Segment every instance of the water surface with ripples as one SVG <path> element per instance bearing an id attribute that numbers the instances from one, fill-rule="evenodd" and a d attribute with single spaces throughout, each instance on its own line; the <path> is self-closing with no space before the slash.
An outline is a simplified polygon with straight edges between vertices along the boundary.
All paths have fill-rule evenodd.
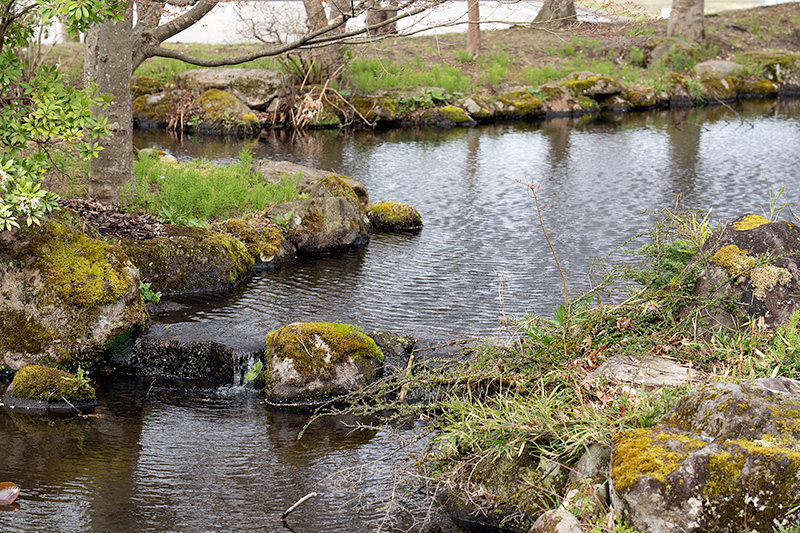
<path id="1" fill-rule="evenodd" d="M 228 142 L 197 138 L 171 139 L 163 135 L 139 134 L 137 146 L 158 146 L 183 159 L 201 156 L 223 163 L 233 161 L 242 146 L 250 149 L 256 158 L 283 159 L 348 175 L 365 184 L 373 200 L 396 200 L 414 205 L 422 214 L 425 229 L 414 235 L 376 235 L 365 248 L 299 260 L 287 270 L 258 276 L 225 298 L 183 299 L 183 309 L 155 319 L 175 332 L 189 324 L 210 338 L 257 345 L 269 330 L 296 320 L 338 321 L 444 339 L 495 332 L 501 316 L 518 317 L 530 312 L 549 316 L 562 298 L 561 280 L 525 185 L 532 179 L 542 204 L 542 217 L 563 267 L 572 296 L 591 286 L 587 275 L 593 258 L 607 254 L 650 225 L 654 212 L 674 205 L 676 194 L 688 208 L 713 209 L 713 218 L 731 219 L 746 212 L 759 212 L 769 204 L 768 179 L 774 194 L 785 185 L 780 204 L 800 201 L 800 102 L 749 103 L 736 112 L 726 107 L 629 115 L 606 120 L 560 120 L 534 124 L 498 124 L 468 129 L 307 134 L 293 136 L 277 132 L 260 141 Z M 351 432 L 352 420 L 331 420 L 315 425 L 301 441 L 296 438 L 307 417 L 274 411 L 261 403 L 258 394 L 233 387 L 214 388 L 193 383 L 134 380 L 101 380 L 98 418 L 46 422 L 0 413 L 0 481 L 14 481 L 24 489 L 15 507 L 0 510 L 0 530 L 15 532 L 180 532 L 281 531 L 332 533 L 369 530 L 383 514 L 373 500 L 391 501 L 393 462 L 383 457 L 396 443 L 388 431 Z M 370 465 L 361 474 L 362 506 L 356 505 L 335 472 L 360 464 Z M 290 516 L 287 527 L 280 525 L 280 513 L 310 490 L 320 493 Z M 426 499 L 420 495 L 409 501 L 416 520 L 428 513 Z"/>

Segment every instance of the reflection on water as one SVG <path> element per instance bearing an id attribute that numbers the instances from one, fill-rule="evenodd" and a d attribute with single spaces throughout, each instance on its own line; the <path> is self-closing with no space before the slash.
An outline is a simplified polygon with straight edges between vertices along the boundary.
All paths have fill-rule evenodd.
<path id="1" fill-rule="evenodd" d="M 346 492 L 340 469 L 369 463 L 361 493 L 390 490 L 391 463 L 377 460 L 397 444 L 382 431 L 351 431 L 356 419 L 327 419 L 311 425 L 301 440 L 296 437 L 308 420 L 306 415 L 272 411 L 261 403 L 259 394 L 239 390 L 187 388 L 177 385 L 115 379 L 115 383 L 101 383 L 96 419 L 48 420 L 0 413 L 0 435 L 3 443 L 0 458 L 0 478 L 14 480 L 23 490 L 13 511 L 0 514 L 1 532 L 117 532 L 243 532 L 256 531 L 333 532 L 369 530 L 370 521 L 382 517 L 380 508 L 368 505 L 363 509 L 351 502 L 354 494 Z M 319 493 L 290 516 L 288 530 L 280 525 L 281 513 L 312 490 Z M 411 502 L 422 510 L 427 503 L 421 497 Z"/>

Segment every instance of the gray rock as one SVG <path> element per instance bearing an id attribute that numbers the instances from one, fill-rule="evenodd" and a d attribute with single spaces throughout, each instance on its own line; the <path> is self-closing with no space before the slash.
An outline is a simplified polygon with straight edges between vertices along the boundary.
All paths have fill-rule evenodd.
<path id="1" fill-rule="evenodd" d="M 322 198 L 340 196 L 351 196 L 353 192 L 363 207 L 369 203 L 369 196 L 366 187 L 358 181 L 346 176 L 329 171 L 299 165 L 286 161 L 279 161 L 261 160 L 254 164 L 254 170 L 262 173 L 265 179 L 271 183 L 279 183 L 283 175 L 291 176 L 300 175 L 301 179 L 298 185 L 298 191 L 312 197 Z"/>
<path id="2" fill-rule="evenodd" d="M 699 274 L 692 292 L 691 304 L 685 314 L 698 310 L 703 318 L 713 326 L 736 327 L 755 318 L 762 318 L 769 327 L 786 321 L 793 311 L 800 308 L 800 228 L 792 222 L 781 221 L 771 222 L 757 215 L 745 215 L 735 220 L 709 238 L 694 257 L 687 268 Z M 736 302 L 736 306 L 731 306 L 730 302 Z"/>
<path id="3" fill-rule="evenodd" d="M 205 68 L 188 70 L 176 76 L 179 85 L 185 89 L 199 93 L 209 89 L 219 89 L 233 94 L 249 107 L 256 109 L 266 109 L 275 99 L 286 94 L 292 83 L 292 77 L 278 70 L 226 68 Z"/>
<path id="4" fill-rule="evenodd" d="M 729 532 L 772 531 L 777 523 L 792 523 L 800 517 L 800 482 L 797 475 L 800 456 L 797 445 L 800 434 L 800 384 L 784 377 L 739 385 L 718 383 L 693 390 L 680 400 L 656 427 L 626 432 L 616 437 L 612 461 L 612 500 L 615 511 L 635 528 L 654 533 Z"/>
<path id="5" fill-rule="evenodd" d="M 698 382 L 703 378 L 702 373 L 696 369 L 680 365 L 672 360 L 656 357 L 647 357 L 640 359 L 627 356 L 612 356 L 605 361 L 586 378 L 588 383 L 608 378 L 612 383 L 631 385 L 637 389 L 651 390 L 667 386 L 679 386 Z"/>
<path id="6" fill-rule="evenodd" d="M 743 73 L 743 67 L 741 64 L 730 61 L 720 60 L 708 60 L 696 64 L 694 68 L 695 73 L 699 76 L 706 74 L 711 74 L 719 76 L 737 76 Z"/>
<path id="7" fill-rule="evenodd" d="M 543 513 L 529 530 L 528 533 L 579 533 L 583 532 L 580 522 L 574 515 L 563 509 L 549 510 Z"/>
<path id="8" fill-rule="evenodd" d="M 611 453 L 611 447 L 597 443 L 592 443 L 581 457 L 570 472 L 569 477 L 571 484 L 584 479 L 595 479 L 603 481 L 607 479 L 609 472 Z"/>

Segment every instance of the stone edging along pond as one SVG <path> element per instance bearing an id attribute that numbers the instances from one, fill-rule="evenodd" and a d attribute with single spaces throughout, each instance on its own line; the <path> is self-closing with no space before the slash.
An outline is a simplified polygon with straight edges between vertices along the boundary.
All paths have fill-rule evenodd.
<path id="1" fill-rule="evenodd" d="M 772 98 L 800 95 L 800 54 L 779 52 L 752 52 L 744 55 L 748 66 L 730 61 L 712 60 L 695 64 L 692 77 L 673 72 L 666 73 L 659 91 L 633 88 L 613 77 L 589 72 L 576 72 L 561 81 L 544 84 L 535 89 L 522 88 L 499 94 L 454 95 L 437 88 L 423 87 L 389 90 L 370 95 L 346 96 L 315 85 L 302 93 L 292 86 L 291 79 L 277 71 L 224 68 L 190 70 L 179 75 L 175 85 L 181 89 L 167 88 L 150 78 L 136 76 L 132 83 L 135 125 L 140 128 L 165 128 L 198 133 L 241 136 L 253 136 L 269 128 L 336 128 L 348 125 L 372 127 L 438 126 L 443 127 L 466 126 L 503 119 L 532 120 L 610 112 L 621 113 L 654 109 L 728 103 L 741 99 Z"/>

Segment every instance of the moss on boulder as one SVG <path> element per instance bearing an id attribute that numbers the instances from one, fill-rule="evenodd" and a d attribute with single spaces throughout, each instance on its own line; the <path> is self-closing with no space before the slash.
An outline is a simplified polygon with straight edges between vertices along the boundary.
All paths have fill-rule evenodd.
<path id="1" fill-rule="evenodd" d="M 708 324 L 714 326 L 736 327 L 754 318 L 763 317 L 767 325 L 772 326 L 786 321 L 793 311 L 800 308 L 800 229 L 793 222 L 779 221 L 771 222 L 757 215 L 745 215 L 735 220 L 709 238 L 694 257 L 687 268 L 695 270 L 698 275 L 684 314 L 697 311 Z"/>
<path id="2" fill-rule="evenodd" d="M 165 88 L 163 83 L 149 76 L 133 76 L 131 79 L 131 89 L 133 100 L 143 95 L 149 95 L 162 92 Z"/>
<path id="3" fill-rule="evenodd" d="M 397 110 L 394 98 L 386 96 L 362 96 L 353 98 L 352 103 L 357 113 L 369 122 L 382 122 L 393 121 L 397 119 Z"/>
<path id="4" fill-rule="evenodd" d="M 240 240 L 247 248 L 253 258 L 255 269 L 266 269 L 279 268 L 283 262 L 294 256 L 295 248 L 280 228 L 270 224 L 267 219 L 230 219 L 220 224 L 220 230 Z"/>
<path id="5" fill-rule="evenodd" d="M 526 91 L 512 91 L 498 96 L 497 100 L 503 104 L 502 115 L 507 117 L 530 118 L 538 116 L 543 116 L 543 104 L 541 100 L 532 94 Z"/>
<path id="6" fill-rule="evenodd" d="M 54 368 L 37 365 L 28 365 L 17 371 L 14 377 L 9 394 L 13 397 L 26 399 L 48 401 L 58 401 L 65 399 L 70 402 L 82 402 L 96 399 L 96 393 L 93 387 L 87 383 L 83 383 L 74 375 Z"/>
<path id="7" fill-rule="evenodd" d="M 197 97 L 196 104 L 200 110 L 200 114 L 203 121 L 196 130 L 203 133 L 247 136 L 257 134 L 260 130 L 259 120 L 249 107 L 234 95 L 228 92 L 217 89 L 208 89 Z"/>
<path id="8" fill-rule="evenodd" d="M 166 295 L 214 291 L 226 291 L 237 285 L 250 275 L 254 260 L 246 245 L 235 237 L 204 228 L 168 225 L 164 228 L 170 236 L 142 241 L 124 239 L 120 241 L 121 246 L 141 272 L 142 280 L 151 284 L 152 291 L 159 291 Z"/>
<path id="9" fill-rule="evenodd" d="M 133 114 L 134 126 L 140 128 L 148 129 L 165 128 L 168 122 L 168 118 L 171 108 L 171 101 L 168 95 L 163 94 L 147 94 L 136 97 L 133 101 Z"/>
<path id="10" fill-rule="evenodd" d="M 55 214 L 41 225 L 0 233 L 0 360 L 14 370 L 33 362 L 54 362 L 67 366 L 92 366 L 101 359 L 106 345 L 115 337 L 145 324 L 146 314 L 139 292 L 139 273 L 121 248 L 88 235 L 82 231 L 83 222 L 68 212 L 62 211 Z"/>
<path id="11" fill-rule="evenodd" d="M 422 220 L 418 211 L 410 205 L 394 202 L 378 202 L 367 206 L 366 210 L 366 214 L 375 230 L 380 231 L 394 232 L 403 231 L 414 231 L 422 228 Z"/>
<path id="12" fill-rule="evenodd" d="M 344 394 L 371 382 L 379 376 L 382 370 L 383 354 L 373 340 L 356 326 L 334 323 L 294 323 L 269 333 L 266 339 L 267 392 L 271 400 L 277 402 L 311 401 L 324 399 Z"/>
<path id="13" fill-rule="evenodd" d="M 362 207 L 369 203 L 369 195 L 365 186 L 356 180 L 344 175 L 332 173 L 332 172 L 296 164 L 286 161 L 279 161 L 261 160 L 254 164 L 254 170 L 261 173 L 265 180 L 271 183 L 279 183 L 283 176 L 299 176 L 297 189 L 300 194 L 318 198 L 324 198 L 340 196 L 357 198 Z"/>
<path id="14" fill-rule="evenodd" d="M 777 377 L 738 385 L 720 383 L 704 386 L 689 393 L 678 401 L 657 426 L 623 433 L 615 438 L 611 477 L 613 483 L 612 498 L 616 513 L 637 529 L 653 532 L 683 531 L 688 532 L 727 531 L 731 532 L 770 531 L 778 524 L 790 523 L 800 517 L 800 451 L 797 444 L 800 433 L 800 382 Z"/>

